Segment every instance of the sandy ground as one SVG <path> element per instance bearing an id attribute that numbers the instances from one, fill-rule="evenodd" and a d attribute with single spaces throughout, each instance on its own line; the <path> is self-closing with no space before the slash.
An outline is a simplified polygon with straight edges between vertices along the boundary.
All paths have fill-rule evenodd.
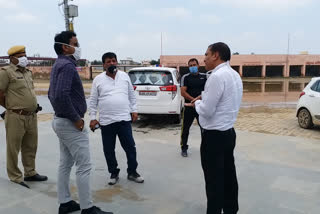
<path id="1" fill-rule="evenodd" d="M 48 80 L 46 81 L 40 81 L 39 83 L 39 80 L 35 80 L 34 85 L 36 89 L 47 89 L 49 88 L 49 84 Z M 83 82 L 83 87 L 86 88 L 91 88 L 92 83 L 90 82 Z"/>

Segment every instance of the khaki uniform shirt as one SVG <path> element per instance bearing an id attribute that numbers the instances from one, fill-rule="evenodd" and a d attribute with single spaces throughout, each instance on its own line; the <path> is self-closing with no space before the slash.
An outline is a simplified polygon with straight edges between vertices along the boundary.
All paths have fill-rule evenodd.
<path id="1" fill-rule="evenodd" d="M 22 69 L 11 63 L 10 65 L 0 68 L 0 88 L 5 94 L 5 103 L 6 109 L 22 109 L 26 111 L 35 111 L 37 108 L 37 101 L 36 96 L 34 90 L 34 86 L 32 76 L 32 72 L 27 69 Z"/>

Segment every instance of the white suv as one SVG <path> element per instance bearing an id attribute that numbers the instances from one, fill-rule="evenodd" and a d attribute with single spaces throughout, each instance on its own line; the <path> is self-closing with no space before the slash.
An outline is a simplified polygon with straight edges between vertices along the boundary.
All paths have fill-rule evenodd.
<path id="1" fill-rule="evenodd" d="M 310 128 L 314 126 L 312 125 L 320 125 L 320 77 L 316 77 L 311 79 L 311 80 L 308 84 L 304 89 L 300 95 L 299 101 L 297 105 L 297 111 L 296 115 L 298 118 L 298 122 L 301 128 Z"/>
<path id="2" fill-rule="evenodd" d="M 128 73 L 135 90 L 135 94 L 137 99 L 138 114 L 168 114 L 172 115 L 175 123 L 180 123 L 181 117 L 181 113 L 184 105 L 184 101 L 182 98 L 180 90 L 180 86 L 178 82 L 178 74 L 177 70 L 173 68 L 159 67 L 141 67 L 137 68 L 129 69 Z"/>

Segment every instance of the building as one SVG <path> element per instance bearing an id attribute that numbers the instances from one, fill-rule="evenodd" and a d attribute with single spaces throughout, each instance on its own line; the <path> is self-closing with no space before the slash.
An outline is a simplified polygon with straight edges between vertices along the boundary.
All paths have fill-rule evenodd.
<path id="1" fill-rule="evenodd" d="M 320 55 L 311 55 L 307 54 L 293 55 L 257 55 L 254 54 L 250 55 L 232 55 L 230 63 L 233 68 L 243 77 L 307 77 L 320 76 Z M 188 72 L 187 62 L 190 58 L 194 58 L 198 59 L 200 66 L 200 71 L 205 71 L 204 66 L 204 55 L 161 55 L 160 58 L 160 62 L 162 66 L 169 67 L 173 67 L 178 69 L 182 75 Z"/>

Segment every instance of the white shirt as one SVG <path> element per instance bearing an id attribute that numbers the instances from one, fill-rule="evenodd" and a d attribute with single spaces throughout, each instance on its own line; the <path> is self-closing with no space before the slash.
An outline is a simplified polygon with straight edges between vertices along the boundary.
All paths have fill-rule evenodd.
<path id="1" fill-rule="evenodd" d="M 199 115 L 199 120 L 201 127 L 207 130 L 215 130 L 224 131 L 232 128 L 236 120 L 242 99 L 243 89 L 242 81 L 239 74 L 234 70 L 230 66 L 229 62 L 226 62 L 219 65 L 214 69 L 212 71 L 205 85 L 204 90 L 201 95 L 203 100 L 196 100 L 195 105 L 196 110 Z"/>
<path id="2" fill-rule="evenodd" d="M 93 82 L 90 96 L 89 107 L 89 114 L 91 120 L 97 120 L 97 113 L 99 110 L 99 120 L 98 120 L 101 125 L 108 125 L 115 122 L 126 121 L 131 121 L 131 112 L 137 112 L 136 99 L 133 87 L 129 77 L 127 73 L 118 70 L 114 79 L 106 75 L 105 71 L 94 78 Z"/>

